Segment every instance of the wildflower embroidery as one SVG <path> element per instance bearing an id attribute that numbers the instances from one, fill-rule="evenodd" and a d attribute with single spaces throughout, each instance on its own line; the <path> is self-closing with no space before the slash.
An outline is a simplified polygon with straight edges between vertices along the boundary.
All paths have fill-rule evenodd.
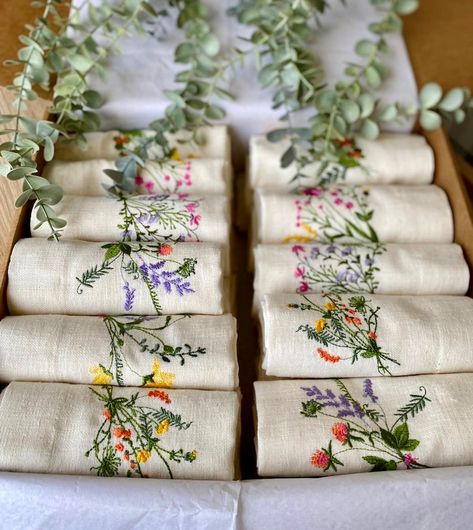
<path id="1" fill-rule="evenodd" d="M 301 388 L 310 400 L 303 402 L 300 413 L 306 418 L 315 419 L 322 417 L 334 419 L 328 434 L 330 438 L 325 447 L 316 448 L 308 458 L 308 464 L 324 471 L 332 470 L 336 473 L 343 465 L 343 454 L 349 452 L 359 454 L 364 461 L 371 466 L 371 471 L 394 470 L 403 464 L 407 469 L 429 467 L 420 463 L 412 453 L 420 444 L 419 440 L 410 438 L 408 419 L 413 418 L 422 411 L 430 400 L 424 387 L 419 387 L 419 393 L 410 394 L 409 402 L 394 413 L 395 419 L 390 423 L 373 389 L 373 382 L 369 379 L 364 379 L 361 393 L 364 401 L 355 399 L 341 380 L 334 380 L 339 390 L 338 396 L 330 388 L 323 391 L 316 386 Z"/>
<path id="2" fill-rule="evenodd" d="M 296 211 L 295 225 L 297 232 L 284 238 L 283 242 L 308 242 L 316 239 L 327 242 L 333 242 L 341 240 L 348 242 L 356 242 L 360 241 L 374 243 L 378 243 L 378 237 L 370 222 L 375 211 L 369 209 L 369 189 L 357 187 L 314 187 L 305 189 L 294 202 Z"/>
<path id="3" fill-rule="evenodd" d="M 119 266 L 123 278 L 124 304 L 124 311 L 132 311 L 136 288 L 131 286 L 130 281 L 137 285 L 142 282 L 146 287 L 157 315 L 161 314 L 162 309 L 159 299 L 159 294 L 176 294 L 181 297 L 194 292 L 188 278 L 194 274 L 197 263 L 196 258 L 185 258 L 180 261 L 172 258 L 173 247 L 166 243 L 151 243 L 143 244 L 139 242 L 124 241 L 116 243 L 110 243 L 103 245 L 105 252 L 103 261 L 86 270 L 80 277 L 76 277 L 78 294 L 83 294 L 85 288 L 93 288 L 95 282 L 99 281 L 104 276 L 112 271 L 114 267 Z"/>
<path id="4" fill-rule="evenodd" d="M 104 316 L 103 321 L 110 338 L 110 360 L 107 367 L 100 365 L 91 368 L 90 371 L 94 376 L 92 384 L 111 384 L 115 381 L 117 385 L 122 386 L 126 385 L 125 372 L 140 379 L 142 386 L 172 387 L 175 379 L 175 372 L 164 369 L 162 363 L 167 366 L 177 361 L 182 367 L 187 360 L 196 359 L 200 356 L 206 354 L 206 348 L 201 346 L 193 347 L 187 343 L 175 345 L 168 344 L 162 337 L 162 331 L 192 316 L 184 314 L 175 316 L 158 317 Z M 143 356 L 149 356 L 150 362 L 150 369 L 148 373 L 140 373 L 126 353 L 133 347 L 138 349 Z"/>
<path id="5" fill-rule="evenodd" d="M 198 230 L 202 217 L 199 212 L 200 201 L 176 197 L 172 197 L 167 194 L 139 196 L 125 195 L 121 193 L 115 195 L 116 200 L 121 204 L 119 214 L 123 221 L 118 226 L 122 233 L 122 241 L 130 241 L 134 240 L 146 242 L 165 241 L 177 242 L 182 241 L 199 241 Z"/>
<path id="6" fill-rule="evenodd" d="M 104 407 L 101 413 L 101 424 L 90 448 L 85 454 L 86 458 L 95 457 L 97 464 L 89 469 L 96 471 L 98 476 L 108 476 L 125 475 L 129 477 L 136 476 L 142 477 L 146 476 L 146 468 L 151 461 L 154 470 L 159 463 L 169 478 L 173 478 L 172 466 L 174 462 L 179 463 L 186 462 L 190 464 L 196 460 L 197 454 L 195 450 L 186 451 L 182 448 L 176 449 L 169 449 L 163 443 L 161 438 L 171 429 L 186 430 L 191 427 L 192 423 L 183 421 L 181 416 L 162 406 L 156 407 L 149 401 L 155 398 L 147 394 L 134 393 L 129 397 L 114 397 L 114 391 L 112 386 L 104 386 L 101 391 L 91 388 L 90 389 Z"/>
<path id="7" fill-rule="evenodd" d="M 377 258 L 387 250 L 380 243 L 376 244 L 359 246 L 355 245 L 338 245 L 334 244 L 322 245 L 306 245 L 296 244 L 291 247 L 291 251 L 297 260 L 294 275 L 298 282 L 297 292 L 302 293 L 326 291 L 338 294 L 345 293 L 375 293 L 379 285 L 376 274 L 380 270 L 377 264 Z"/>
<path id="8" fill-rule="evenodd" d="M 332 354 L 318 346 L 317 351 L 318 357 L 327 362 L 334 363 L 349 360 L 353 364 L 361 359 L 372 359 L 376 361 L 378 372 L 383 375 L 391 375 L 390 369 L 392 365 L 399 365 L 399 362 L 379 346 L 377 332 L 379 307 L 373 307 L 370 301 L 361 295 L 350 297 L 345 304 L 339 295 L 333 294 L 327 294 L 323 296 L 327 301 L 323 306 L 315 303 L 306 296 L 302 296 L 305 302 L 298 304 L 289 304 L 290 308 L 302 311 L 316 312 L 314 324 L 300 325 L 296 332 L 303 332 L 309 341 L 313 341 L 326 347 L 334 346 L 340 349 L 346 349 L 350 353 L 345 357 Z"/>

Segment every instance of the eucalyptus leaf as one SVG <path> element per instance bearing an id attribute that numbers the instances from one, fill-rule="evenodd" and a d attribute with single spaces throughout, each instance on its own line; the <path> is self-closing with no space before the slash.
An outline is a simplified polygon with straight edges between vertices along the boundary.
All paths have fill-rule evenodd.
<path id="1" fill-rule="evenodd" d="M 394 4 L 394 9 L 398 15 L 406 15 L 410 14 L 414 12 L 418 9 L 419 4 L 419 0 L 397 0 Z"/>
<path id="2" fill-rule="evenodd" d="M 345 100 L 340 103 L 340 107 L 343 118 L 349 123 L 355 123 L 359 119 L 361 112 L 358 104 L 351 100 Z"/>
<path id="3" fill-rule="evenodd" d="M 211 33 L 207 33 L 201 41 L 201 46 L 204 51 L 207 55 L 212 57 L 218 54 L 220 49 L 220 45 L 219 41 L 216 36 Z"/>
<path id="4" fill-rule="evenodd" d="M 421 104 L 422 109 L 428 109 L 433 107 L 438 104 L 442 96 L 442 91 L 441 86 L 434 82 L 424 85 L 419 94 L 419 97 Z"/>
<path id="5" fill-rule="evenodd" d="M 362 125 L 360 131 L 363 137 L 364 137 L 370 140 L 374 140 L 379 136 L 380 132 L 379 127 L 373 120 L 369 119 L 365 119 L 364 121 L 363 119 Z"/>
<path id="6" fill-rule="evenodd" d="M 368 57 L 372 55 L 376 52 L 377 48 L 376 43 L 370 40 L 366 39 L 361 39 L 363 40 L 358 41 L 355 46 L 355 52 L 360 56 L 364 57 Z"/>
<path id="7" fill-rule="evenodd" d="M 398 110 L 396 105 L 395 104 L 391 104 L 384 108 L 382 112 L 380 113 L 379 118 L 380 121 L 388 122 L 392 121 L 396 119 L 398 115 Z"/>
<path id="8" fill-rule="evenodd" d="M 420 114 L 420 123 L 423 128 L 427 130 L 432 130 L 436 129 L 441 126 L 442 120 L 439 114 L 431 110 L 423 109 Z"/>
<path id="9" fill-rule="evenodd" d="M 377 69 L 373 66 L 369 66 L 365 71 L 365 76 L 369 86 L 373 88 L 377 88 L 381 85 L 382 79 L 381 75 L 380 74 Z"/>
<path id="10" fill-rule="evenodd" d="M 440 102 L 438 105 L 439 109 L 449 112 L 453 112 L 461 107 L 464 101 L 464 91 L 460 88 L 455 88 L 450 90 Z"/>
<path id="11" fill-rule="evenodd" d="M 365 118 L 369 117 L 372 113 L 374 109 L 375 105 L 375 99 L 370 93 L 364 93 L 359 96 L 358 100 L 361 110 L 360 117 Z"/>

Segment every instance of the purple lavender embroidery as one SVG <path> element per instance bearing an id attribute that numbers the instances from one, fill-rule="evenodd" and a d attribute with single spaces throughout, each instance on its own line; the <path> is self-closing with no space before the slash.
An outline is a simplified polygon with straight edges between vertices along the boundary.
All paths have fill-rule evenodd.
<path id="1" fill-rule="evenodd" d="M 369 397 L 374 404 L 378 401 L 378 397 L 374 394 L 373 390 L 372 381 L 369 379 L 365 379 L 363 383 L 363 397 Z"/>
<path id="2" fill-rule="evenodd" d="M 186 281 L 175 271 L 168 271 L 162 270 L 166 263 L 165 261 L 161 260 L 154 263 L 148 264 L 144 262 L 141 264 L 139 268 L 144 278 L 150 281 L 155 288 L 163 287 L 167 294 L 171 294 L 174 287 L 175 292 L 180 296 L 195 292 L 190 286 L 190 282 Z"/>
<path id="3" fill-rule="evenodd" d="M 326 389 L 324 394 L 318 387 L 314 385 L 311 387 L 301 387 L 308 397 L 314 397 L 323 408 L 330 407 L 337 409 L 337 418 L 355 417 L 362 419 L 365 415 L 361 408 L 357 403 L 353 404 L 342 394 L 337 397 L 331 389 Z"/>
<path id="4" fill-rule="evenodd" d="M 125 311 L 130 311 L 133 307 L 135 293 L 136 289 L 130 287 L 129 282 L 125 282 L 124 286 L 123 284 L 123 289 L 125 294 L 125 298 L 124 307 Z"/>

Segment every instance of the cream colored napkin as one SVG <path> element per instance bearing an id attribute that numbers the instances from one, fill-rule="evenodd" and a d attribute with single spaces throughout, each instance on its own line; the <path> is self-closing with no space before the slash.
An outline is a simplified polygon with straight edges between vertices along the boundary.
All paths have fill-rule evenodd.
<path id="1" fill-rule="evenodd" d="M 321 177 L 327 180 L 334 179 L 338 182 L 345 182 L 351 184 L 428 184 L 432 182 L 435 162 L 433 152 L 423 136 L 416 135 L 383 133 L 377 140 L 371 141 L 357 136 L 354 145 L 346 145 L 347 161 L 352 167 L 346 168 L 332 164 L 321 173 L 320 163 L 314 163 L 305 167 L 302 172 L 307 176 L 298 182 L 292 181 L 296 171 L 294 163 L 286 168 L 281 168 L 281 156 L 289 146 L 287 140 L 275 143 L 267 141 L 266 136 L 254 136 L 250 142 L 250 165 L 249 174 L 251 187 L 287 191 L 294 189 L 297 185 L 312 186 L 320 182 Z"/>
<path id="2" fill-rule="evenodd" d="M 257 416 L 258 473 L 262 476 L 273 477 L 320 476 L 382 470 L 428 467 L 464 466 L 473 464 L 473 431 L 470 427 L 473 396 L 473 374 L 445 374 L 404 377 L 387 377 L 338 380 L 303 380 L 260 382 L 255 383 Z"/>
<path id="3" fill-rule="evenodd" d="M 225 310 L 227 301 L 223 288 L 223 253 L 220 246 L 208 243 L 191 243 L 142 245 L 137 243 L 110 243 L 107 249 L 102 248 L 102 244 L 65 240 L 58 243 L 38 238 L 22 239 L 14 246 L 9 267 L 7 297 L 10 313 L 14 315 L 55 313 L 60 314 L 95 315 L 127 313 L 141 315 L 189 313 L 222 314 Z"/>
<path id="4" fill-rule="evenodd" d="M 145 162 L 144 166 L 135 179 L 137 193 L 147 194 L 152 193 L 169 193 L 218 194 L 231 195 L 231 169 L 228 162 L 223 158 L 204 158 L 188 159 L 184 161 L 171 161 L 162 163 L 150 161 Z M 45 165 L 42 175 L 51 182 L 60 186 L 66 194 L 86 196 L 102 196 L 107 194 L 106 189 L 114 183 L 104 172 L 105 169 L 115 169 L 115 160 L 94 159 L 92 160 L 68 161 L 55 160 Z"/>
<path id="5" fill-rule="evenodd" d="M 148 130 L 126 131 L 110 130 L 112 131 L 86 133 L 87 145 L 86 150 L 82 149 L 78 144 L 62 141 L 57 143 L 55 156 L 56 160 L 70 161 L 100 159 L 117 159 L 127 150 L 133 150 L 138 144 L 140 140 L 148 138 L 153 135 L 153 131 Z M 171 146 L 176 149 L 174 156 L 178 160 L 197 157 L 202 158 L 223 158 L 230 162 L 230 141 L 228 131 L 226 126 L 201 127 L 197 132 L 197 141 L 190 141 L 192 135 L 187 131 L 183 131 L 178 134 L 167 136 Z M 162 157 L 161 147 L 152 144 L 149 148 L 150 159 Z"/>
<path id="6" fill-rule="evenodd" d="M 446 194 L 440 187 L 433 186 L 384 186 L 362 187 L 337 186 L 324 189 L 320 188 L 307 189 L 304 193 L 293 195 L 262 191 L 256 194 L 256 229 L 258 242 L 267 243 L 298 242 L 316 241 L 359 242 L 363 243 L 377 241 L 388 243 L 449 243 L 453 241 L 453 223 L 452 214 Z"/>
<path id="7" fill-rule="evenodd" d="M 473 299 L 460 296 L 393 296 L 371 295 L 297 295 L 281 294 L 265 296 L 262 305 L 263 348 L 264 352 L 263 367 L 268 375 L 295 378 L 355 377 L 386 375 L 404 375 L 438 373 L 473 372 L 473 335 L 463 332 L 470 327 L 473 320 Z"/>
<path id="8" fill-rule="evenodd" d="M 238 386 L 238 366 L 236 356 L 236 321 L 230 314 L 220 316 L 186 315 L 173 315 L 157 317 L 117 316 L 96 317 L 53 315 L 9 316 L 0 321 L 0 380 L 3 384 L 14 380 L 31 381 L 106 384 L 133 386 L 212 389 L 231 390 Z"/>
<path id="9" fill-rule="evenodd" d="M 180 198 L 174 195 L 150 195 L 136 196 L 132 195 L 120 198 L 67 196 L 56 206 L 56 213 L 68 222 L 61 235 L 66 239 L 78 239 L 98 242 L 120 240 L 124 237 L 142 241 L 202 241 L 224 245 L 229 244 L 230 230 L 230 210 L 228 198 L 224 196 L 192 197 Z M 49 237 L 49 227 L 45 224 L 35 229 L 37 222 L 35 213 L 31 218 L 31 235 L 38 237 Z"/>
<path id="10" fill-rule="evenodd" d="M 338 293 L 355 292 L 384 294 L 441 295 L 463 295 L 467 292 L 470 278 L 469 269 L 460 246 L 455 244 L 388 244 L 380 246 L 365 246 L 330 244 L 295 244 L 291 245 L 259 245 L 255 250 L 255 277 L 254 284 L 256 305 L 265 294 L 286 293 L 316 293 L 332 291 Z"/>
<path id="11" fill-rule="evenodd" d="M 3 392 L 0 407 L 0 469 L 4 471 L 136 477 L 229 480 L 234 479 L 234 467 L 239 409 L 239 398 L 236 392 L 126 388 L 46 383 L 11 383 Z"/>

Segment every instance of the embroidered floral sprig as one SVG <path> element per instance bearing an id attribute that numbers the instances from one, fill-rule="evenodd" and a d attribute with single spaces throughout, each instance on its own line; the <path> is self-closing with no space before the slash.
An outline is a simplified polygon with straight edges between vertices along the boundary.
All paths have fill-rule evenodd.
<path id="1" fill-rule="evenodd" d="M 120 205 L 120 215 L 122 222 L 117 226 L 122 232 L 122 241 L 141 241 L 145 242 L 166 241 L 176 242 L 181 241 L 199 241 L 198 230 L 202 217 L 199 212 L 200 200 L 192 200 L 182 197 L 172 197 L 168 195 L 149 195 L 139 196 L 127 195 L 121 193 L 115 196 Z"/>
<path id="2" fill-rule="evenodd" d="M 375 293 L 379 285 L 379 281 L 375 276 L 380 269 L 377 264 L 377 258 L 387 250 L 379 243 L 361 247 L 356 245 L 303 245 L 297 244 L 292 246 L 291 251 L 297 259 L 297 263 L 293 273 L 299 284 L 297 292 L 302 294 L 306 293 L 323 291 L 337 294 L 362 292 L 367 293 Z"/>
<path id="3" fill-rule="evenodd" d="M 335 294 L 325 294 L 326 302 L 322 307 L 303 295 L 304 302 L 297 304 L 289 304 L 290 308 L 302 311 L 308 311 L 317 313 L 314 323 L 299 326 L 296 332 L 303 332 L 309 340 L 322 345 L 316 348 L 316 356 L 326 362 L 335 364 L 341 361 L 351 360 L 352 365 L 361 359 L 372 359 L 376 361 L 378 372 L 382 375 L 391 375 L 390 366 L 400 364 L 391 354 L 384 352 L 378 342 L 377 332 L 379 307 L 373 307 L 370 301 L 360 295 L 349 298 L 347 304 L 343 303 L 341 297 Z M 349 354 L 343 357 L 332 353 L 322 347 L 333 346 L 349 350 Z"/>
<path id="4" fill-rule="evenodd" d="M 169 344 L 162 338 L 162 331 L 192 316 L 184 314 L 175 316 L 157 317 L 107 316 L 102 318 L 110 338 L 110 361 L 107 367 L 100 365 L 91 368 L 90 372 L 94 375 L 93 384 L 111 384 L 114 380 L 120 386 L 125 385 L 123 369 L 127 370 L 141 378 L 143 386 L 172 387 L 175 379 L 175 373 L 162 370 L 159 361 L 169 364 L 177 361 L 182 367 L 187 360 L 195 359 L 207 353 L 206 348 L 201 346 L 194 347 L 187 343 L 175 345 Z M 151 372 L 146 374 L 139 373 L 133 366 L 126 353 L 129 347 L 139 348 L 139 352 L 150 357 L 153 362 Z"/>
<path id="5" fill-rule="evenodd" d="M 194 258 L 185 258 L 180 261 L 170 257 L 174 250 L 173 246 L 167 243 L 154 243 L 123 242 L 103 244 L 105 251 L 103 262 L 86 270 L 80 277 L 76 277 L 77 283 L 77 293 L 82 294 L 85 288 L 93 288 L 94 284 L 111 271 L 118 265 L 124 282 L 123 288 L 125 297 L 124 304 L 125 311 L 132 311 L 133 307 L 135 289 L 130 286 L 130 282 L 143 283 L 146 287 L 155 310 L 158 315 L 163 311 L 160 302 L 160 294 L 169 294 L 174 293 L 183 296 L 194 292 L 188 279 L 191 275 L 195 274 L 195 268 L 198 261 Z"/>
<path id="6" fill-rule="evenodd" d="M 399 409 L 394 415 L 396 419 L 390 424 L 383 408 L 374 392 L 372 379 L 365 379 L 359 392 L 364 400 L 354 398 L 342 381 L 334 380 L 340 391 L 337 395 L 329 388 L 324 391 L 315 386 L 301 388 L 310 400 L 302 402 L 300 414 L 307 418 L 318 418 L 322 416 L 334 419 L 331 429 L 331 438 L 326 447 L 317 448 L 308 460 L 311 465 L 324 471 L 332 470 L 337 473 L 343 464 L 343 454 L 349 452 L 362 455 L 362 459 L 371 466 L 371 471 L 396 470 L 400 465 L 408 468 L 425 468 L 412 453 L 420 444 L 419 440 L 410 438 L 408 415 L 414 418 L 430 400 L 424 387 L 419 388 L 419 394 L 411 394 L 409 404 Z"/>
<path id="7" fill-rule="evenodd" d="M 369 203 L 369 188 L 353 187 L 315 187 L 306 189 L 294 201 L 296 213 L 295 220 L 296 229 L 305 231 L 305 235 L 293 234 L 287 236 L 283 242 L 305 242 L 317 239 L 324 242 L 335 242 L 341 239 L 345 241 L 377 243 L 378 237 L 370 222 L 374 214 Z"/>
<path id="8" fill-rule="evenodd" d="M 128 397 L 114 397 L 114 386 L 104 386 L 101 391 L 89 388 L 103 406 L 101 415 L 102 422 L 89 450 L 85 454 L 86 458 L 95 457 L 97 465 L 90 467 L 100 476 L 114 476 L 124 474 L 129 477 L 135 476 L 147 477 L 146 464 L 152 459 L 162 463 L 164 473 L 173 479 L 172 464 L 185 462 L 192 463 L 197 457 L 196 450 L 168 449 L 162 441 L 169 429 L 187 430 L 193 423 L 183 421 L 180 415 L 173 413 L 168 407 L 172 402 L 168 393 L 162 390 L 152 390 L 146 393 L 135 393 Z M 156 399 L 159 406 L 148 406 L 150 399 Z"/>

